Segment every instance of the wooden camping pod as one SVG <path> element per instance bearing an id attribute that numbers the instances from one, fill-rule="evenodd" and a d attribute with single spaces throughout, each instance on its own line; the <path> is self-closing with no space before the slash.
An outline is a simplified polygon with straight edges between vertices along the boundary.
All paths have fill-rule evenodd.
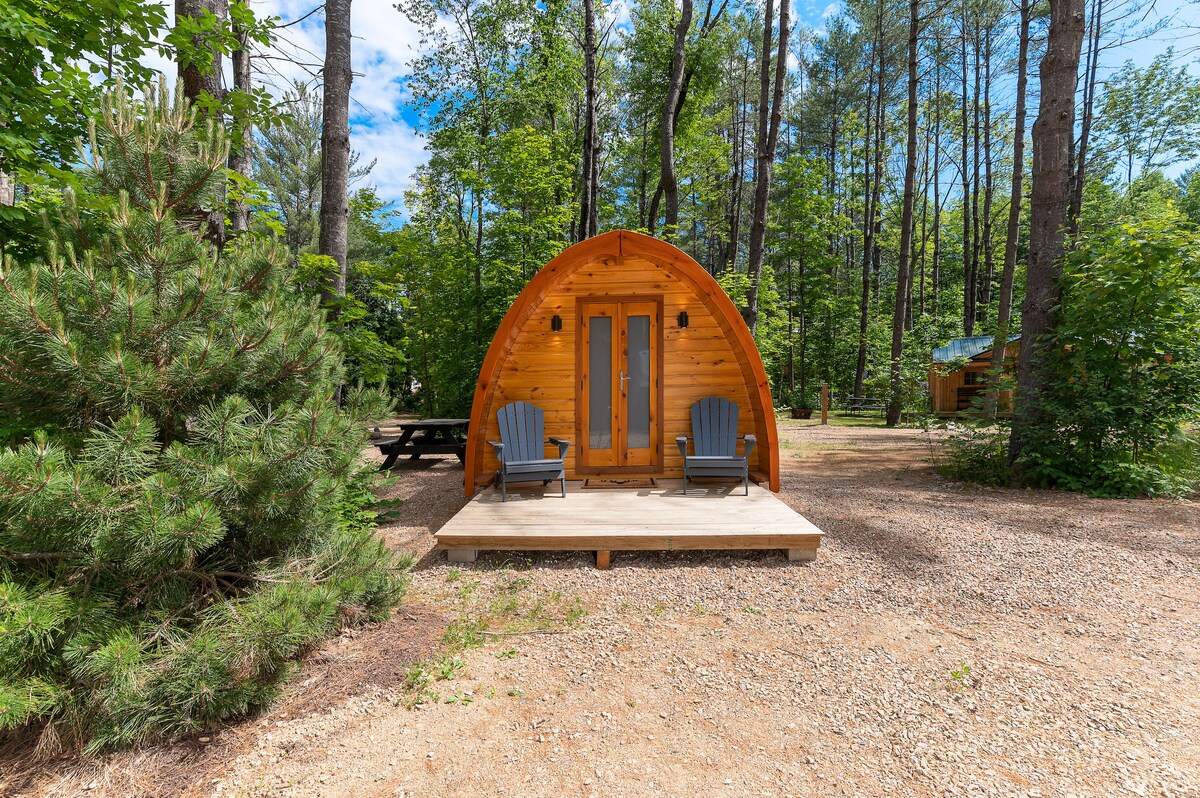
<path id="1" fill-rule="evenodd" d="M 499 463 L 487 441 L 499 439 L 497 411 L 510 401 L 530 401 L 545 410 L 545 434 L 572 440 L 565 464 L 567 479 L 681 477 L 683 464 L 674 437 L 692 434 L 689 413 L 692 403 L 707 396 L 724 396 L 740 406 L 739 433 L 754 433 L 758 442 L 750 464 L 752 477 L 779 491 L 778 439 L 769 383 L 752 335 L 731 300 L 711 276 L 682 250 L 649 236 L 618 229 L 568 247 L 541 269 L 521 292 L 501 322 L 484 359 L 475 391 L 465 458 L 465 495 L 490 482 Z"/>

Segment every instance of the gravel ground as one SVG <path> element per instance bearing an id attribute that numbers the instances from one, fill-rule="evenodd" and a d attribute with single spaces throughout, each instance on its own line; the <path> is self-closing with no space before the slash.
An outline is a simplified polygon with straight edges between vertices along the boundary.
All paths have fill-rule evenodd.
<path id="1" fill-rule="evenodd" d="M 236 740 L 194 760 L 193 794 L 227 796 L 945 796 L 1200 796 L 1200 506 L 1182 502 L 1097 500 L 1046 492 L 985 489 L 943 481 L 930 466 L 927 441 L 916 431 L 826 427 L 784 422 L 783 499 L 828 533 L 814 564 L 788 564 L 781 552 L 614 554 L 612 571 L 595 571 L 589 554 L 484 554 L 474 565 L 451 567 L 433 551 L 433 532 L 461 506 L 461 469 L 448 460 L 402 466 L 391 494 L 407 499 L 403 525 L 384 529 L 391 543 L 417 551 L 410 611 L 450 619 L 453 639 L 477 638 L 480 623 L 514 634 L 492 635 L 409 676 L 419 690 L 395 683 L 403 662 L 391 662 L 368 643 L 329 656 L 360 676 L 361 690 L 316 712 L 274 711 L 229 732 Z M 127 773 L 147 763 L 129 757 L 58 781 L 43 794 L 72 795 L 83 785 L 111 795 L 144 794 Z"/>

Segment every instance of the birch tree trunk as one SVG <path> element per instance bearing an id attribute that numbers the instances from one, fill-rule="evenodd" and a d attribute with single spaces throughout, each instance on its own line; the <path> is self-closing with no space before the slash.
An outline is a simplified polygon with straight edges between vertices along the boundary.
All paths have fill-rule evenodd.
<path id="1" fill-rule="evenodd" d="M 16 185 L 13 176 L 6 172 L 0 169 L 0 205 L 10 207 L 15 204 L 15 191 Z"/>
<path id="2" fill-rule="evenodd" d="M 1009 462 L 1018 469 L 1043 417 L 1042 395 L 1053 378 L 1046 358 L 1057 321 L 1054 310 L 1060 298 L 1059 280 L 1070 186 L 1070 162 L 1074 141 L 1075 97 L 1084 28 L 1084 0 L 1050 0 L 1050 26 L 1045 53 L 1039 66 L 1040 84 L 1039 113 L 1032 130 L 1032 180 L 1030 234 L 1026 294 L 1022 309 L 1022 336 L 1018 374 L 1018 390 L 1009 450 Z"/>
<path id="3" fill-rule="evenodd" d="M 251 120 L 246 116 L 232 120 L 236 138 L 231 147 L 228 163 L 229 169 L 246 177 L 250 177 L 252 168 L 253 146 L 253 132 Z M 233 30 L 239 46 L 231 54 L 234 87 L 237 91 L 248 95 L 252 92 L 251 61 L 249 46 L 248 31 L 235 23 Z M 230 204 L 231 227 L 236 231 L 241 232 L 248 230 L 249 209 L 244 199 L 239 197 L 232 200 Z"/>
<path id="4" fill-rule="evenodd" d="M 346 295 L 346 257 L 348 238 L 348 180 L 350 153 L 348 112 L 351 81 L 351 0 L 326 0 L 325 7 L 326 48 L 323 75 L 324 80 L 321 148 L 322 154 L 322 199 L 320 212 L 319 253 L 333 258 L 337 265 L 330 281 L 321 289 L 325 303 Z"/>
<path id="5" fill-rule="evenodd" d="M 910 0 L 908 51 L 907 114 L 907 134 L 901 229 L 897 271 L 896 294 L 892 331 L 890 374 L 891 389 L 886 415 L 887 426 L 894 426 L 899 422 L 902 408 L 902 362 L 905 322 L 908 307 L 912 260 L 912 242 L 914 222 L 915 180 L 917 161 L 918 69 L 919 0 Z"/>

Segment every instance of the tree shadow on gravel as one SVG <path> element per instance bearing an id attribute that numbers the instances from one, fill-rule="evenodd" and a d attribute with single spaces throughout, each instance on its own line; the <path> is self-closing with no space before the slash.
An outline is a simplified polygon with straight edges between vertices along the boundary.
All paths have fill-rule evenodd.
<path id="1" fill-rule="evenodd" d="M 1112 500 L 1059 491 L 991 487 L 953 481 L 940 476 L 929 458 L 929 448 L 916 442 L 909 446 L 882 451 L 842 450 L 811 451 L 785 462 L 783 499 L 827 532 L 835 533 L 841 541 L 869 549 L 898 542 L 897 552 L 922 549 L 921 536 L 881 524 L 898 506 L 913 512 L 928 511 L 930 522 L 987 535 L 989 529 L 1067 542 L 1097 543 L 1141 554 L 1151 551 L 1193 558 L 1200 557 L 1200 504 L 1167 499 Z"/>

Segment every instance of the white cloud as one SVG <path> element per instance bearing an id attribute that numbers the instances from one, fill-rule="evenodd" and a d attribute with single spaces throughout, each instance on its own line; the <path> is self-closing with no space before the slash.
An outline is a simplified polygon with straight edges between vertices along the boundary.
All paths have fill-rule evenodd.
<path id="1" fill-rule="evenodd" d="M 423 138 L 402 117 L 402 108 L 410 98 L 404 82 L 409 73 L 408 63 L 418 54 L 420 35 L 415 26 L 394 7 L 394 0 L 356 0 L 352 7 L 352 62 L 355 75 L 351 91 L 351 146 L 362 154 L 364 162 L 378 161 L 367 181 L 377 187 L 382 198 L 395 201 L 402 209 L 403 194 L 415 169 L 427 159 Z M 324 16 L 319 12 L 282 32 L 280 48 L 293 53 L 298 60 L 319 63 L 324 55 Z M 311 10 L 317 0 L 267 0 L 254 8 L 256 13 L 279 15 L 285 22 L 301 18 Z M 283 64 L 278 69 L 287 78 L 310 80 L 317 68 Z"/>
<path id="2" fill-rule="evenodd" d="M 411 99 L 404 82 L 409 73 L 408 63 L 418 54 L 420 31 L 394 7 L 395 0 L 355 0 L 352 6 L 352 66 L 355 74 L 351 92 L 351 147 L 362 153 L 363 163 L 378 162 L 367 181 L 378 188 L 381 198 L 395 201 L 400 209 L 412 173 L 427 159 L 423 138 L 402 116 L 403 105 Z M 321 5 L 320 0 L 259 0 L 252 5 L 257 16 L 279 16 L 284 24 L 305 18 L 300 22 L 278 31 L 276 50 L 270 59 L 262 59 L 255 65 L 256 78 L 278 97 L 296 80 L 315 84 L 324 55 L 324 11 L 308 14 Z M 145 63 L 174 79 L 177 67 L 171 60 L 154 53 L 146 56 Z M 172 1 L 158 0 L 168 7 L 167 20 L 173 20 Z M 225 85 L 231 84 L 228 58 L 226 62 Z"/>
<path id="3" fill-rule="evenodd" d="M 841 9 L 841 4 L 837 2 L 832 2 L 825 6 L 821 15 L 823 19 L 827 19 L 837 15 Z"/>

